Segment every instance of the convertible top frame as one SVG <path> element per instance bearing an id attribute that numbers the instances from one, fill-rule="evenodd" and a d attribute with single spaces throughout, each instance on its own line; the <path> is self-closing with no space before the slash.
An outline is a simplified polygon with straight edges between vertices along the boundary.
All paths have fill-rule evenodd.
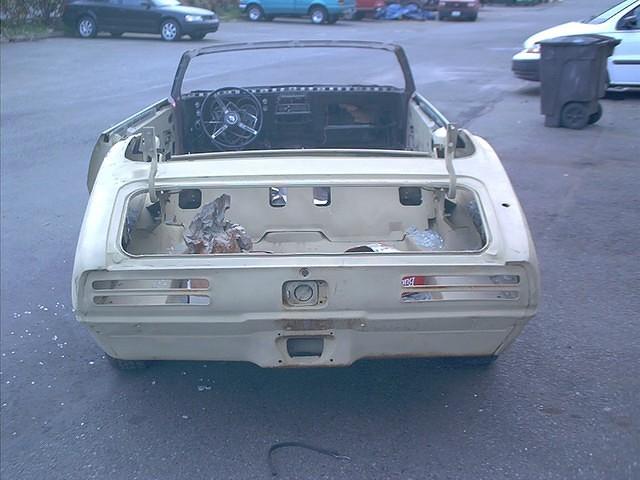
<path id="1" fill-rule="evenodd" d="M 238 43 L 210 46 L 186 51 L 182 56 L 175 75 L 171 91 L 171 98 L 175 101 L 180 98 L 184 78 L 189 64 L 193 58 L 203 55 L 225 52 L 252 50 L 286 48 L 357 48 L 375 50 L 384 50 L 394 53 L 402 70 L 405 82 L 405 92 L 409 99 L 415 91 L 415 85 L 409 64 L 403 48 L 396 44 L 369 41 L 327 40 L 296 40 L 292 41 L 279 41 L 257 42 Z"/>

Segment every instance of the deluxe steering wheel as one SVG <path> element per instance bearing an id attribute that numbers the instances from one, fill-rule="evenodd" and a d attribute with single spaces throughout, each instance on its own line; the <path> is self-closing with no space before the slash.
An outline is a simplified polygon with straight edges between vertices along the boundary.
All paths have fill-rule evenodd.
<path id="1" fill-rule="evenodd" d="M 238 150 L 247 146 L 257 138 L 261 130 L 263 118 L 262 106 L 254 94 L 245 89 L 236 87 L 225 87 L 209 93 L 202 104 L 200 112 L 200 121 L 203 129 L 213 144 L 222 150 Z"/>

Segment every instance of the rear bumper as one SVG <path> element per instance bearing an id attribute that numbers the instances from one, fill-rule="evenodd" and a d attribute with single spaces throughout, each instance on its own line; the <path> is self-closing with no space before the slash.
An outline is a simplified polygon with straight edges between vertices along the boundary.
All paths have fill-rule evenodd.
<path id="1" fill-rule="evenodd" d="M 437 265 L 440 258 L 414 260 L 380 256 L 373 258 L 362 256 L 331 266 L 336 259 L 332 257 L 318 259 L 272 258 L 237 265 L 236 259 L 228 259 L 228 265 L 219 267 L 90 271 L 74 276 L 74 306 L 78 320 L 86 326 L 106 353 L 115 358 L 138 360 L 246 361 L 266 367 L 345 366 L 363 358 L 478 356 L 498 355 L 515 339 L 536 311 L 539 287 L 536 261 L 488 265 L 480 258 L 471 255 L 458 258 L 459 265 Z M 320 284 L 310 304 L 303 306 L 291 301 L 289 283 Z M 305 340 L 320 346 L 312 356 L 301 356 L 289 350 Z M 180 260 L 198 263 L 199 257 Z"/>
<path id="2" fill-rule="evenodd" d="M 346 366 L 362 358 L 481 356 L 498 355 L 516 338 L 529 318 L 503 317 L 481 319 L 469 317 L 445 318 L 406 318 L 402 319 L 360 318 L 356 311 L 348 315 L 355 318 L 302 320 L 298 319 L 227 321 L 206 321 L 162 322 L 139 318 L 129 321 L 89 321 L 83 320 L 101 347 L 112 357 L 125 359 L 158 360 L 244 361 L 264 367 Z M 315 341 L 320 346 L 313 356 L 299 356 L 290 350 L 300 339 Z"/>
<path id="3" fill-rule="evenodd" d="M 439 6 L 437 9 L 439 15 L 447 17 L 456 18 L 454 11 L 455 12 L 459 12 L 459 15 L 456 15 L 460 18 L 464 18 L 475 17 L 478 13 L 478 9 L 464 6 L 455 7 L 446 5 L 448 6 Z"/>

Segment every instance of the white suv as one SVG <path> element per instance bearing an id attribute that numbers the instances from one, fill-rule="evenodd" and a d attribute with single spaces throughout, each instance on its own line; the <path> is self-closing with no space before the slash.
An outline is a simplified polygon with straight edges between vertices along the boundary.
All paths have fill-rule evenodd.
<path id="1" fill-rule="evenodd" d="M 524 43 L 524 49 L 513 57 L 512 64 L 512 70 L 517 77 L 527 80 L 539 81 L 540 41 L 561 36 L 587 34 L 599 34 L 608 36 L 621 40 L 608 62 L 609 81 L 611 86 L 640 86 L 640 0 L 624 0 L 601 14 L 579 22 L 569 22 L 540 32 L 528 38 Z"/>

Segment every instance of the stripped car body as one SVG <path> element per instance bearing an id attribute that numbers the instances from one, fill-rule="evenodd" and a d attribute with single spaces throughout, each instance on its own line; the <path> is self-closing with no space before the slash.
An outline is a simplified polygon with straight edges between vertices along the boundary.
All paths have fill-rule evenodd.
<path id="1" fill-rule="evenodd" d="M 274 43 L 209 47 L 221 52 L 261 48 L 356 48 L 391 52 L 403 71 L 404 87 L 400 90 L 354 85 L 346 89 L 318 86 L 279 87 L 275 93 L 262 86 L 251 89 L 262 107 L 260 128 L 248 97 L 236 100 L 242 88 L 201 93 L 199 123 L 212 122 L 215 134 L 226 125 L 227 142 L 238 121 L 252 121 L 257 132 L 246 146 L 228 149 L 214 138 L 207 152 L 198 142 L 188 142 L 194 128 L 188 117 L 190 94 L 182 94 L 182 80 L 190 60 L 208 52 L 201 50 L 185 53 L 169 100 L 158 103 L 102 134 L 94 151 L 89 176 L 90 197 L 77 248 L 73 284 L 75 314 L 110 357 L 127 360 L 244 360 L 264 367 L 348 365 L 364 357 L 495 357 L 511 344 L 537 310 L 538 270 L 534 247 L 523 212 L 500 161 L 486 141 L 452 125 L 416 91 L 404 54 L 398 46 L 364 42 Z M 238 226 L 248 240 L 208 252 L 189 249 L 194 227 L 214 205 L 222 236 Z M 289 148 L 298 120 L 307 132 L 298 148 Z M 383 131 L 384 142 L 369 150 L 360 145 Z M 296 116 L 280 108 L 295 93 Z M 381 110 L 362 110 L 380 95 Z M 220 105 L 221 110 L 207 118 L 207 111 Z M 315 137 L 316 120 L 323 136 Z M 404 136 L 404 149 L 395 144 Z M 291 126 L 280 131 L 280 121 Z M 265 144 L 281 146 L 266 150 Z"/>

